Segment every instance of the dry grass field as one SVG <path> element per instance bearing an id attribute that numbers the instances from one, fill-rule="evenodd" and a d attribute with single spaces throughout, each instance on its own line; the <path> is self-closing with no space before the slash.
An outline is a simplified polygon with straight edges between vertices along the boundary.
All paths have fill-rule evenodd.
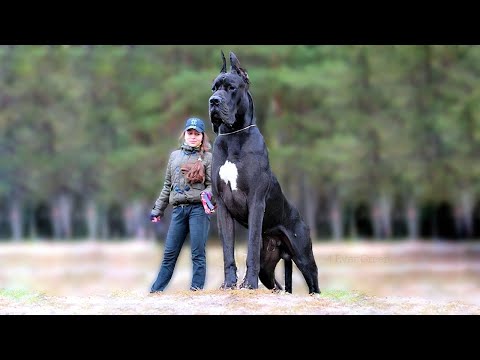
<path id="1" fill-rule="evenodd" d="M 319 271 L 319 281 L 322 294 L 318 296 L 309 296 L 301 273 L 294 267 L 293 294 L 270 292 L 261 285 L 259 290 L 240 290 L 220 291 L 219 287 L 223 279 L 222 250 L 214 241 L 208 244 L 207 279 L 205 291 L 196 292 L 187 291 L 190 284 L 191 268 L 189 244 L 184 245 L 173 279 L 166 291 L 160 294 L 148 294 L 150 286 L 156 276 L 162 256 L 162 246 L 151 241 L 136 241 L 120 242 L 85 241 L 72 243 L 62 242 L 49 242 L 1 243 L 0 248 L 0 314 L 72 314 L 241 315 L 400 314 L 480 314 L 480 243 L 376 242 L 314 243 L 314 251 Z M 239 280 L 243 278 L 245 270 L 246 247 L 239 243 L 236 252 Z M 280 262 L 276 277 L 283 283 L 283 268 Z"/>

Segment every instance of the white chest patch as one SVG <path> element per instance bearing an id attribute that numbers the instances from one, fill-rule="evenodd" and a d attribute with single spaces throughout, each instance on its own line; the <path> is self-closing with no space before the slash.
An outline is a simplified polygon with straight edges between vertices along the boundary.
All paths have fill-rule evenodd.
<path id="1" fill-rule="evenodd" d="M 228 185 L 229 181 L 230 182 L 230 186 L 232 190 L 237 190 L 237 183 L 238 173 L 236 165 L 227 160 L 220 168 L 219 173 L 221 179 Z"/>

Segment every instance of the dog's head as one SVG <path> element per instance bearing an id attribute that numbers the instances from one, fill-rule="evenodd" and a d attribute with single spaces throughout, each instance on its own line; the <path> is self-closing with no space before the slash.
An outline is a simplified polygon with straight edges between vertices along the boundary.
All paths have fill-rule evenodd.
<path id="1" fill-rule="evenodd" d="M 230 129 L 235 129 L 252 124 L 254 120 L 253 100 L 249 91 L 249 78 L 246 70 L 240 67 L 240 63 L 234 53 L 230 51 L 230 61 L 231 67 L 228 73 L 226 69 L 226 59 L 222 50 L 222 56 L 223 64 L 220 73 L 214 80 L 212 86 L 212 95 L 209 99 L 209 114 L 212 124 L 214 132 L 218 134 L 219 128 L 223 123 Z"/>

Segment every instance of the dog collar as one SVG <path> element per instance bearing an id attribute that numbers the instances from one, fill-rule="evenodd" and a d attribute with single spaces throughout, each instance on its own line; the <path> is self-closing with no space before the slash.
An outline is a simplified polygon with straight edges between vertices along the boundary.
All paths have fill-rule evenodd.
<path id="1" fill-rule="evenodd" d="M 250 125 L 246 127 L 239 130 L 234 131 L 232 132 L 220 134 L 219 132 L 218 136 L 228 135 L 232 134 L 248 129 L 248 128 L 256 126 L 257 125 L 254 124 Z"/>

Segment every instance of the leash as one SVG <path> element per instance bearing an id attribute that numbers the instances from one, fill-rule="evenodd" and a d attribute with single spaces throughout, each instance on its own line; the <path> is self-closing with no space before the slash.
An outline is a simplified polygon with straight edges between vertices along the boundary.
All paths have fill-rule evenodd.
<path id="1" fill-rule="evenodd" d="M 228 135 L 232 134 L 248 129 L 248 128 L 256 126 L 257 125 L 254 124 L 250 125 L 246 127 L 239 130 L 234 131 L 232 132 L 220 134 L 219 132 L 218 136 Z"/>

